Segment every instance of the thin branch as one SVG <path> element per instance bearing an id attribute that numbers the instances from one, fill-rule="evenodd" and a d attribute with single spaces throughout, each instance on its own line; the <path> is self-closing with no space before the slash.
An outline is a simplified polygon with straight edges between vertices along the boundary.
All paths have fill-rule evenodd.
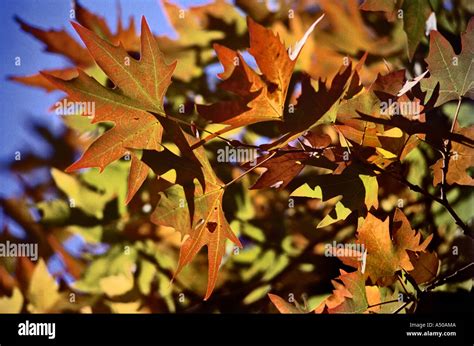
<path id="1" fill-rule="evenodd" d="M 401 277 L 399 277 L 401 276 L 397 274 L 397 279 L 400 283 L 407 296 L 410 296 L 410 294 L 407 289 L 403 282 Z"/>
<path id="2" fill-rule="evenodd" d="M 371 305 L 368 305 L 367 309 L 368 308 L 372 308 L 374 307 L 383 305 L 397 302 L 399 302 L 401 301 L 397 299 L 393 299 L 395 300 L 386 301 L 379 303 Z"/>
<path id="3" fill-rule="evenodd" d="M 415 289 L 417 293 L 417 297 L 418 296 L 423 293 L 422 292 L 417 283 L 415 279 L 405 270 L 404 271 L 405 275 L 408 281 L 409 282 L 410 282 Z"/>
<path id="4" fill-rule="evenodd" d="M 276 152 L 272 152 L 270 155 L 259 163 L 254 166 L 246 171 L 245 171 L 237 177 L 232 180 L 221 187 L 224 189 L 238 180 L 244 176 L 249 173 L 256 168 L 260 166 L 264 163 L 266 162 L 274 156 L 276 155 Z"/>
<path id="5" fill-rule="evenodd" d="M 441 199 L 448 203 L 447 196 L 447 190 L 446 181 L 448 172 L 450 156 L 451 145 L 451 141 L 449 139 L 445 139 L 443 145 L 442 158 L 441 181 L 441 185 L 440 189 Z M 459 97 L 453 121 L 451 125 L 450 134 L 454 131 L 459 113 L 462 100 L 463 98 Z"/>
<path id="6" fill-rule="evenodd" d="M 469 228 L 462 220 L 452 207 L 448 201 L 439 197 L 433 195 L 421 187 L 408 181 L 406 178 L 381 169 L 378 170 L 382 172 L 390 174 L 391 176 L 411 189 L 412 191 L 420 193 L 432 200 L 437 202 L 443 206 L 453 218 L 455 222 L 464 232 L 467 236 L 473 237 Z"/>
<path id="7" fill-rule="evenodd" d="M 401 311 L 410 303 L 412 302 L 410 301 L 408 301 L 399 308 L 395 311 L 394 310 L 393 314 L 397 314 Z"/>
<path id="8" fill-rule="evenodd" d="M 466 270 L 472 266 L 474 266 L 474 262 L 471 262 L 465 266 L 455 271 L 455 272 L 440 279 L 435 281 L 425 288 L 425 291 L 430 291 L 437 287 L 442 285 L 448 282 L 449 280 L 458 275 L 465 270 Z"/>

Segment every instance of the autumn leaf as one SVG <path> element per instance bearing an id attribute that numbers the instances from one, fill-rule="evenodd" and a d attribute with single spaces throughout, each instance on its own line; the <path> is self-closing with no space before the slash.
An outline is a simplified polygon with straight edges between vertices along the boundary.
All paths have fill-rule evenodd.
<path id="1" fill-rule="evenodd" d="M 438 83 L 440 84 L 439 97 L 436 103 L 437 107 L 449 101 L 458 99 L 462 97 L 467 97 L 474 100 L 474 69 L 473 65 L 474 47 L 474 19 L 471 18 L 465 32 L 461 36 L 461 43 L 462 47 L 460 55 L 456 55 L 450 43 L 437 31 L 431 31 L 430 36 L 430 49 L 428 57 L 426 59 L 430 73 L 430 77 L 421 81 L 422 88 L 431 94 Z"/>
<path id="2" fill-rule="evenodd" d="M 170 83 L 175 64 L 167 65 L 144 18 L 142 22 L 141 47 L 141 57 L 139 61 L 130 56 L 122 46 L 114 46 L 78 24 L 73 25 L 85 43 L 96 62 L 112 81 L 116 85 L 115 89 L 109 89 L 103 86 L 80 70 L 77 78 L 67 81 L 45 74 L 46 78 L 63 90 L 67 92 L 72 100 L 80 102 L 89 102 L 95 105 L 95 114 L 91 123 L 106 122 L 113 122 L 115 126 L 94 141 L 84 153 L 82 157 L 66 170 L 71 171 L 83 168 L 98 167 L 102 170 L 112 162 L 122 157 L 132 149 L 139 149 L 162 150 L 161 141 L 163 128 L 159 121 L 151 112 L 164 116 L 163 99 L 166 91 Z M 131 199 L 146 178 L 147 167 L 135 158 L 132 163 L 130 175 L 135 178 L 130 180 L 127 202 Z"/>
<path id="3" fill-rule="evenodd" d="M 435 279 L 438 273 L 439 266 L 440 262 L 436 253 L 434 252 L 422 252 L 418 253 L 409 251 L 408 253 L 412 264 L 414 268 L 412 271 L 409 271 L 410 276 L 415 280 L 417 284 L 423 284 L 428 283 Z"/>
<path id="4" fill-rule="evenodd" d="M 68 58 L 72 62 L 79 66 L 90 66 L 93 62 L 93 61 L 85 48 L 83 47 L 63 29 L 64 30 L 44 30 L 31 26 L 18 17 L 14 18 L 24 31 L 29 33 L 45 44 L 45 51 L 53 53 L 60 54 Z"/>
<path id="5" fill-rule="evenodd" d="M 253 165 L 266 169 L 249 189 L 273 188 L 284 189 L 303 169 L 307 165 L 322 167 L 329 169 L 335 169 L 338 165 L 331 161 L 331 153 L 328 153 L 328 157 L 325 156 L 325 150 L 331 143 L 331 139 L 326 133 L 318 134 L 309 131 L 302 137 L 306 142 L 305 147 L 306 151 L 288 145 L 280 150 L 261 156 L 254 162 L 243 165 L 244 169 L 252 169 Z M 316 150 L 320 150 L 319 154 Z"/>
<path id="6" fill-rule="evenodd" d="M 339 108 L 344 102 L 353 98 L 363 90 L 363 86 L 360 83 L 358 72 L 366 61 L 367 54 L 364 55 L 353 69 L 351 63 L 345 67 L 341 67 L 341 71 L 335 75 L 328 88 L 325 82 L 320 79 L 315 84 L 317 88 L 313 87 L 311 78 L 304 76 L 301 82 L 301 93 L 298 98 L 296 105 L 290 104 L 288 111 L 285 111 L 282 129 L 286 133 L 276 140 L 269 144 L 262 145 L 262 149 L 271 150 L 279 148 L 296 139 L 309 130 L 323 124 L 334 124 L 336 120 Z"/>
<path id="7" fill-rule="evenodd" d="M 250 39 L 250 47 L 248 51 L 255 59 L 262 74 L 257 73 L 249 66 L 238 52 L 217 44 L 213 45 L 224 70 L 219 76 L 223 80 L 219 86 L 223 89 L 233 93 L 238 97 L 230 101 L 223 101 L 210 105 L 198 105 L 197 108 L 200 115 L 209 121 L 229 125 L 218 133 L 208 136 L 205 141 L 234 128 L 259 122 L 283 119 L 283 111 L 290 81 L 296 61 L 305 42 L 315 27 L 324 16 L 320 16 L 307 31 L 301 40 L 287 50 L 280 40 L 279 35 L 275 35 L 270 29 L 266 29 L 248 16 L 247 20 Z"/>
<path id="8" fill-rule="evenodd" d="M 139 31 L 132 18 L 125 24 L 118 4 L 117 26 L 109 26 L 105 15 L 91 12 L 74 0 L 71 6 L 72 24 L 81 40 L 64 29 L 42 29 L 17 18 L 20 29 L 39 41 L 47 52 L 64 57 L 67 64 L 31 75 L 9 77 L 14 81 L 48 91 L 62 90 L 68 94 L 49 109 L 64 116 L 65 131 L 57 134 L 40 125 L 33 125 L 36 133 L 55 150 L 51 154 L 17 151 L 7 166 L 17 176 L 23 198 L 0 198 L 6 222 L 0 229 L 0 241 L 38 243 L 38 263 L 27 257 L 0 259 L 0 312 L 105 312 L 118 313 L 262 311 L 288 313 L 412 313 L 438 294 L 438 285 L 449 291 L 470 286 L 464 280 L 473 266 L 458 266 L 453 259 L 469 258 L 469 222 L 472 200 L 474 127 L 469 119 L 474 92 L 472 66 L 474 21 L 465 0 L 460 6 L 445 6 L 438 0 L 328 0 L 261 3 L 249 0 L 219 1 L 185 8 L 164 0 L 158 4 L 176 37 L 153 35 L 144 17 Z M 272 290 L 305 295 L 304 306 L 273 294 Z M 333 292 L 327 292 L 328 277 L 340 265 L 356 269 L 332 279 Z M 255 160 L 243 164 L 240 149 L 259 152 Z M 38 184 L 30 179 L 39 167 L 50 173 Z M 346 251 L 327 253 L 330 242 L 335 249 L 351 244 L 352 255 Z M 445 246 L 456 246 L 457 257 L 444 255 Z M 441 31 L 432 31 L 426 48 L 425 31 L 437 24 Z M 218 81 L 212 79 L 217 63 L 223 66 Z M 458 43 L 448 42 L 467 26 Z M 59 257 L 61 270 L 48 271 Z M 447 185 L 441 199 L 436 185 Z M 453 233 L 457 226 L 465 232 L 461 238 Z M 71 165 L 77 150 L 83 155 Z M 220 297 L 210 298 L 217 286 Z M 70 104 L 77 109 L 60 112 Z M 410 212 L 413 226 L 403 212 Z M 431 233 L 440 235 L 434 244 Z"/>
<path id="9" fill-rule="evenodd" d="M 215 174 L 209 162 L 203 147 L 198 147 L 194 152 L 201 165 L 206 185 L 196 182 L 194 193 L 194 203 L 195 209 L 194 213 L 190 214 L 184 188 L 180 185 L 174 185 L 161 194 L 161 198 L 157 207 L 151 217 L 151 221 L 159 225 L 172 227 L 183 235 L 183 243 L 181 247 L 178 266 L 175 272 L 175 276 L 179 274 L 183 267 L 192 261 L 203 246 L 207 246 L 208 262 L 208 281 L 205 300 L 209 298 L 215 286 L 217 279 L 217 274 L 225 252 L 227 238 L 240 247 L 242 246 L 239 240 L 235 235 L 226 219 L 222 205 L 222 201 L 225 190 L 225 186 Z"/>
<path id="10" fill-rule="evenodd" d="M 448 165 L 445 179 L 446 183 L 450 185 L 454 184 L 474 186 L 474 178 L 469 173 L 469 169 L 474 166 L 474 149 L 470 146 L 456 142 L 451 142 L 451 151 L 446 155 L 449 155 L 448 160 Z M 442 180 L 443 173 L 444 159 L 440 158 L 431 168 L 433 171 L 433 185 L 436 186 L 444 181 Z M 469 126 L 471 127 L 455 129 L 455 133 L 460 134 L 468 138 L 474 138 L 474 126 Z"/>
<path id="11" fill-rule="evenodd" d="M 56 85 L 52 83 L 40 73 L 26 76 L 11 76 L 10 79 L 23 84 L 36 87 L 43 88 L 45 91 L 50 92 L 58 89 Z M 55 77 L 66 80 L 74 78 L 78 75 L 76 68 L 68 68 L 64 69 L 60 69 L 46 70 L 42 72 L 44 72 Z"/>
<path id="12" fill-rule="evenodd" d="M 363 223 L 357 231 L 357 239 L 356 244 L 360 244 L 366 252 L 366 264 L 364 273 L 364 277 L 370 279 L 373 284 L 386 285 L 392 283 L 394 274 L 400 270 L 412 271 L 414 268 L 409 256 L 408 251 L 417 252 L 425 251 L 433 235 L 429 236 L 421 243 L 421 234 L 413 230 L 407 218 L 400 209 L 396 209 L 392 222 L 387 218 L 383 221 L 369 213 Z M 352 257 L 340 257 L 343 263 L 350 265 L 356 268 L 361 268 L 362 264 L 359 259 Z"/>
<path id="13" fill-rule="evenodd" d="M 341 275 L 337 279 L 341 281 L 331 280 L 334 287 L 333 293 L 315 309 L 315 313 L 328 313 L 332 314 L 337 313 L 361 313 L 376 312 L 380 310 L 380 306 L 370 307 L 373 305 L 379 304 L 381 300 L 379 289 L 377 286 L 366 286 L 364 275 L 359 271 L 348 273 L 341 269 L 340 271 Z"/>

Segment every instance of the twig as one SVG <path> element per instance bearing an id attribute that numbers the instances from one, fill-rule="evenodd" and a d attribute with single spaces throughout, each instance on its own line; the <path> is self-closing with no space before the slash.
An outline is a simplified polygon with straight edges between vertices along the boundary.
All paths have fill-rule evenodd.
<path id="1" fill-rule="evenodd" d="M 440 193 L 441 197 L 444 201 L 448 202 L 447 197 L 447 191 L 446 181 L 448 172 L 450 156 L 451 144 L 450 138 L 443 141 L 442 159 L 441 182 Z M 463 98 L 459 97 L 453 121 L 451 125 L 450 134 L 454 131 L 459 113 L 462 100 Z"/>
<path id="2" fill-rule="evenodd" d="M 245 171 L 237 177 L 232 180 L 221 187 L 224 189 L 238 180 L 256 168 L 260 166 L 267 161 L 277 154 L 275 153 L 277 152 L 272 152 L 270 155 L 259 163 L 254 166 L 246 171 Z"/>
<path id="3" fill-rule="evenodd" d="M 469 228 L 462 220 L 453 209 L 448 201 L 439 197 L 433 195 L 421 187 L 408 181 L 406 178 L 381 169 L 378 170 L 382 172 L 390 174 L 391 176 L 411 189 L 412 191 L 420 193 L 432 200 L 437 202 L 443 206 L 453 218 L 455 222 L 464 232 L 467 236 L 473 237 Z"/>
<path id="4" fill-rule="evenodd" d="M 392 300 L 388 301 L 387 301 L 371 305 L 368 305 L 367 309 L 368 308 L 372 308 L 374 307 L 383 305 L 397 302 L 401 302 L 397 299 Z"/>
<path id="5" fill-rule="evenodd" d="M 397 314 L 401 311 L 410 303 L 411 303 L 411 301 L 407 301 L 407 302 L 395 311 L 394 310 L 393 314 Z"/>
<path id="6" fill-rule="evenodd" d="M 474 266 L 474 262 L 472 262 L 457 270 L 453 273 L 442 278 L 432 283 L 425 288 L 425 292 L 433 290 L 435 288 L 444 284 L 449 280 L 454 277 L 458 275 L 463 271 L 467 269 L 472 266 Z"/>
<path id="7" fill-rule="evenodd" d="M 422 292 L 417 283 L 415 279 L 405 270 L 404 271 L 405 275 L 408 281 L 409 282 L 410 282 L 415 289 L 417 293 L 417 297 L 418 296 L 423 293 Z"/>

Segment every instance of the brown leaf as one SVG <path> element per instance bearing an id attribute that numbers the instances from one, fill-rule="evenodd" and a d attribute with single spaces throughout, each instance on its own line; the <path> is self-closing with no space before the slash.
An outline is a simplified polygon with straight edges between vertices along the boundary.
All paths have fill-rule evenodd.
<path id="1" fill-rule="evenodd" d="M 424 251 L 432 238 L 432 235 L 426 238 L 424 242 L 421 242 L 421 234 L 412 229 L 408 220 L 401 210 L 396 209 L 394 217 L 391 226 L 388 217 L 383 221 L 369 213 L 363 223 L 357 232 L 357 239 L 356 244 L 360 244 L 367 253 L 364 277 L 369 278 L 372 283 L 377 283 L 383 285 L 391 283 L 396 272 L 403 269 L 407 271 L 413 270 L 414 268 L 407 252 L 409 250 L 415 252 Z M 340 257 L 343 263 L 350 265 L 356 268 L 362 268 L 362 263 L 361 258 L 351 257 Z M 389 230 L 392 229 L 392 238 Z"/>
<path id="2" fill-rule="evenodd" d="M 236 99 L 229 101 L 224 101 L 209 105 L 198 105 L 197 108 L 200 115 L 206 119 L 215 123 L 230 125 L 217 133 L 220 134 L 241 126 L 266 121 L 283 119 L 283 111 L 290 81 L 297 58 L 306 39 L 314 27 L 321 18 L 312 25 L 301 41 L 297 43 L 294 49 L 286 50 L 278 35 L 260 25 L 248 16 L 248 24 L 250 40 L 250 47 L 248 51 L 255 59 L 262 74 L 259 74 L 249 67 L 240 54 L 228 48 L 215 44 L 214 48 L 225 71 L 218 76 L 224 80 L 220 85 L 221 88 L 236 95 Z M 214 138 L 216 135 L 210 135 L 204 141 Z"/>
<path id="3" fill-rule="evenodd" d="M 451 142 L 452 146 L 449 155 L 448 167 L 446 177 L 446 183 L 450 185 L 454 184 L 474 186 L 474 178 L 468 174 L 468 170 L 474 166 L 474 151 L 473 147 L 456 142 Z M 431 166 L 434 175 L 433 182 L 434 186 L 436 186 L 442 182 L 443 169 L 444 161 L 441 157 L 435 164 Z M 455 133 L 462 135 L 470 139 L 474 138 L 474 125 L 466 128 L 460 128 L 455 131 Z"/>
<path id="4" fill-rule="evenodd" d="M 434 252 L 422 252 L 418 253 L 408 251 L 409 256 L 414 268 L 413 270 L 409 272 L 410 276 L 419 284 L 427 283 L 433 280 L 437 275 L 440 262 L 436 253 Z"/>

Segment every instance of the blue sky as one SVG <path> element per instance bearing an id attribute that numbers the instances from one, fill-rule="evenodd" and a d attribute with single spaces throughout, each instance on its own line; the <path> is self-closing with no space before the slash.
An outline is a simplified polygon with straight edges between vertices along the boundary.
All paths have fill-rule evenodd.
<path id="1" fill-rule="evenodd" d="M 33 74 L 43 69 L 69 67 L 69 62 L 60 56 L 43 52 L 43 45 L 30 35 L 22 32 L 14 19 L 15 14 L 31 25 L 45 29 L 53 28 L 57 29 L 64 28 L 77 37 L 69 22 L 69 12 L 72 1 L 60 0 L 1 0 L 0 5 L 0 54 L 1 58 L 0 69 L 1 86 L 0 91 L 1 110 L 0 122 L 2 133 L 0 137 L 0 196 L 11 196 L 21 193 L 14 177 L 7 170 L 1 170 L 1 165 L 12 160 L 16 151 L 33 150 L 39 154 L 47 152 L 49 148 L 37 138 L 33 138 L 30 129 L 34 121 L 47 125 L 54 133 L 60 133 L 63 126 L 61 120 L 56 114 L 48 112 L 49 107 L 61 97 L 62 92 L 47 93 L 43 90 L 24 86 L 7 80 L 8 76 Z M 130 16 L 135 17 L 135 23 L 140 23 L 141 15 L 146 15 L 149 25 L 154 33 L 172 36 L 176 35 L 164 15 L 160 1 L 156 0 L 121 0 L 123 21 L 127 21 Z M 93 12 L 101 15 L 106 18 L 112 28 L 116 28 L 117 14 L 116 0 L 81 0 L 81 4 Z M 72 279 L 64 270 L 64 266 L 60 256 L 56 254 L 49 259 L 48 266 L 51 272 L 68 280 Z M 72 253 L 77 255 L 84 242 L 80 237 L 72 237 L 64 245 Z M 0 224 L 7 222 L 12 233 L 21 237 L 24 231 L 11 220 L 5 220 L 0 207 Z M 182 0 L 173 2 L 185 7 L 210 2 L 207 0 Z M 16 67 L 15 62 L 16 57 L 21 57 L 21 65 Z"/>
<path id="2" fill-rule="evenodd" d="M 61 130 L 62 124 L 57 115 L 48 112 L 48 108 L 61 96 L 62 92 L 47 93 L 41 90 L 24 86 L 7 80 L 9 75 L 24 75 L 33 74 L 43 69 L 64 67 L 69 65 L 68 61 L 58 55 L 44 52 L 42 44 L 30 35 L 21 31 L 18 24 L 14 20 L 15 14 L 28 23 L 44 29 L 53 28 L 57 29 L 64 28 L 76 36 L 69 22 L 69 12 L 72 1 L 60 0 L 44 0 L 40 1 L 24 0 L 2 0 L 0 4 L 0 54 L 1 58 L 0 69 L 1 86 L 0 90 L 1 110 L 0 123 L 2 131 L 0 150 L 0 164 L 11 160 L 16 152 L 28 148 L 40 153 L 49 150 L 37 138 L 33 138 L 29 126 L 36 120 L 44 124 L 56 132 Z M 135 22 L 140 23 L 141 15 L 146 15 L 149 24 L 154 33 L 165 34 L 174 37 L 175 33 L 165 17 L 159 0 L 120 0 L 123 20 L 127 21 L 130 15 L 135 17 Z M 116 1 L 110 0 L 81 0 L 81 4 L 88 9 L 105 17 L 112 27 L 115 28 L 117 19 L 117 10 Z M 3 170 L 0 174 L 0 196 L 17 192 L 14 179 Z M 176 0 L 172 2 L 185 7 L 208 2 L 208 0 Z M 21 66 L 15 66 L 15 57 L 21 57 Z"/>

